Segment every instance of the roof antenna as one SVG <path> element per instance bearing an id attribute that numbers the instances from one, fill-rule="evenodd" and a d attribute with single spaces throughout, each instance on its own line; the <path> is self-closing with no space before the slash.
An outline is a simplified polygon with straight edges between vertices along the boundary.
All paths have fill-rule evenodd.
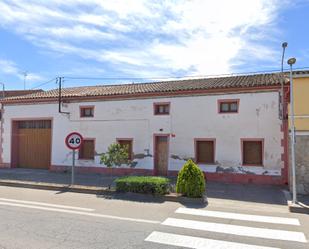
<path id="1" fill-rule="evenodd" d="M 20 73 L 24 76 L 24 90 L 26 90 L 26 79 L 28 75 L 28 71 L 24 71 Z"/>

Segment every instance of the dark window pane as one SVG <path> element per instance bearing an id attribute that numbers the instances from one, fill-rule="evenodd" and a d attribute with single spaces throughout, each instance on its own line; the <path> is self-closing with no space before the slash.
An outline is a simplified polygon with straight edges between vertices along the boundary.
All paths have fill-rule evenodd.
<path id="1" fill-rule="evenodd" d="M 231 112 L 237 112 L 238 110 L 238 102 L 221 102 L 220 105 L 220 112 L 224 112 L 222 113 L 228 112 L 226 113 Z"/>
<path id="2" fill-rule="evenodd" d="M 81 110 L 81 117 L 93 117 L 94 115 L 94 108 L 92 107 L 82 107 Z"/>
<path id="3" fill-rule="evenodd" d="M 155 114 L 161 115 L 159 114 L 169 114 L 169 104 L 156 104 L 155 107 Z"/>
<path id="4" fill-rule="evenodd" d="M 229 110 L 229 104 L 227 103 L 221 103 L 221 111 L 224 112 L 228 112 Z"/>
<path id="5" fill-rule="evenodd" d="M 238 108 L 237 103 L 230 103 L 230 111 L 234 112 L 238 112 L 237 111 Z"/>

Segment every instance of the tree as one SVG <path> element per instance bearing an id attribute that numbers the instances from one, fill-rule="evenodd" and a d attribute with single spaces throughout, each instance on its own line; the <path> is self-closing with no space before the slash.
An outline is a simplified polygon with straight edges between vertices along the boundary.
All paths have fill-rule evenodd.
<path id="1" fill-rule="evenodd" d="M 122 164 L 126 164 L 128 165 L 131 163 L 129 159 L 128 148 L 127 146 L 124 146 L 117 143 L 113 143 L 108 147 L 108 151 L 107 152 L 102 154 L 100 159 L 100 163 L 105 165 L 109 168 L 116 166 L 120 167 Z M 108 186 L 109 190 L 110 189 L 113 182 L 113 180 L 112 179 Z M 112 171 L 110 176 L 111 177 L 112 175 Z"/>
<path id="2" fill-rule="evenodd" d="M 188 197 L 194 197 L 192 198 L 202 197 L 205 190 L 205 182 L 204 175 L 200 168 L 190 159 L 184 164 L 183 168 L 179 171 L 176 186 L 176 192 L 184 195 Z"/>

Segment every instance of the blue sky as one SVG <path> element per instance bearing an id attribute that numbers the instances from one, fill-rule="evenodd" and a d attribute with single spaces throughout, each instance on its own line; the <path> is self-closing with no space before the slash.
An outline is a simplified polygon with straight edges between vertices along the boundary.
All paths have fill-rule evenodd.
<path id="1" fill-rule="evenodd" d="M 282 0 L 215 0 L 172 0 L 168 1 L 132 0 L 51 0 L 47 1 L 33 0 L 0 0 L 0 81 L 5 83 L 7 89 L 23 89 L 23 71 L 28 71 L 27 88 L 33 88 L 57 76 L 78 77 L 133 78 L 129 80 L 107 80 L 65 79 L 65 86 L 144 81 L 153 80 L 178 77 L 238 73 L 280 69 L 281 43 L 286 40 L 289 44 L 285 55 L 297 57 L 296 67 L 309 67 L 309 0 L 296 1 Z M 41 86 L 46 89 L 55 88 L 55 82 Z"/>

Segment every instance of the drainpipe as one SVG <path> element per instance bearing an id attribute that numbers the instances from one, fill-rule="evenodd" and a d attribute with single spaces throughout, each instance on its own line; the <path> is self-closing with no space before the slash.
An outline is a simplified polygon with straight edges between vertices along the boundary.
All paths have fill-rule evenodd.
<path id="1" fill-rule="evenodd" d="M 63 77 L 58 77 L 57 80 L 59 86 L 58 91 L 58 112 L 64 114 L 71 114 L 68 112 L 63 112 L 61 108 L 62 96 L 62 83 Z"/>

